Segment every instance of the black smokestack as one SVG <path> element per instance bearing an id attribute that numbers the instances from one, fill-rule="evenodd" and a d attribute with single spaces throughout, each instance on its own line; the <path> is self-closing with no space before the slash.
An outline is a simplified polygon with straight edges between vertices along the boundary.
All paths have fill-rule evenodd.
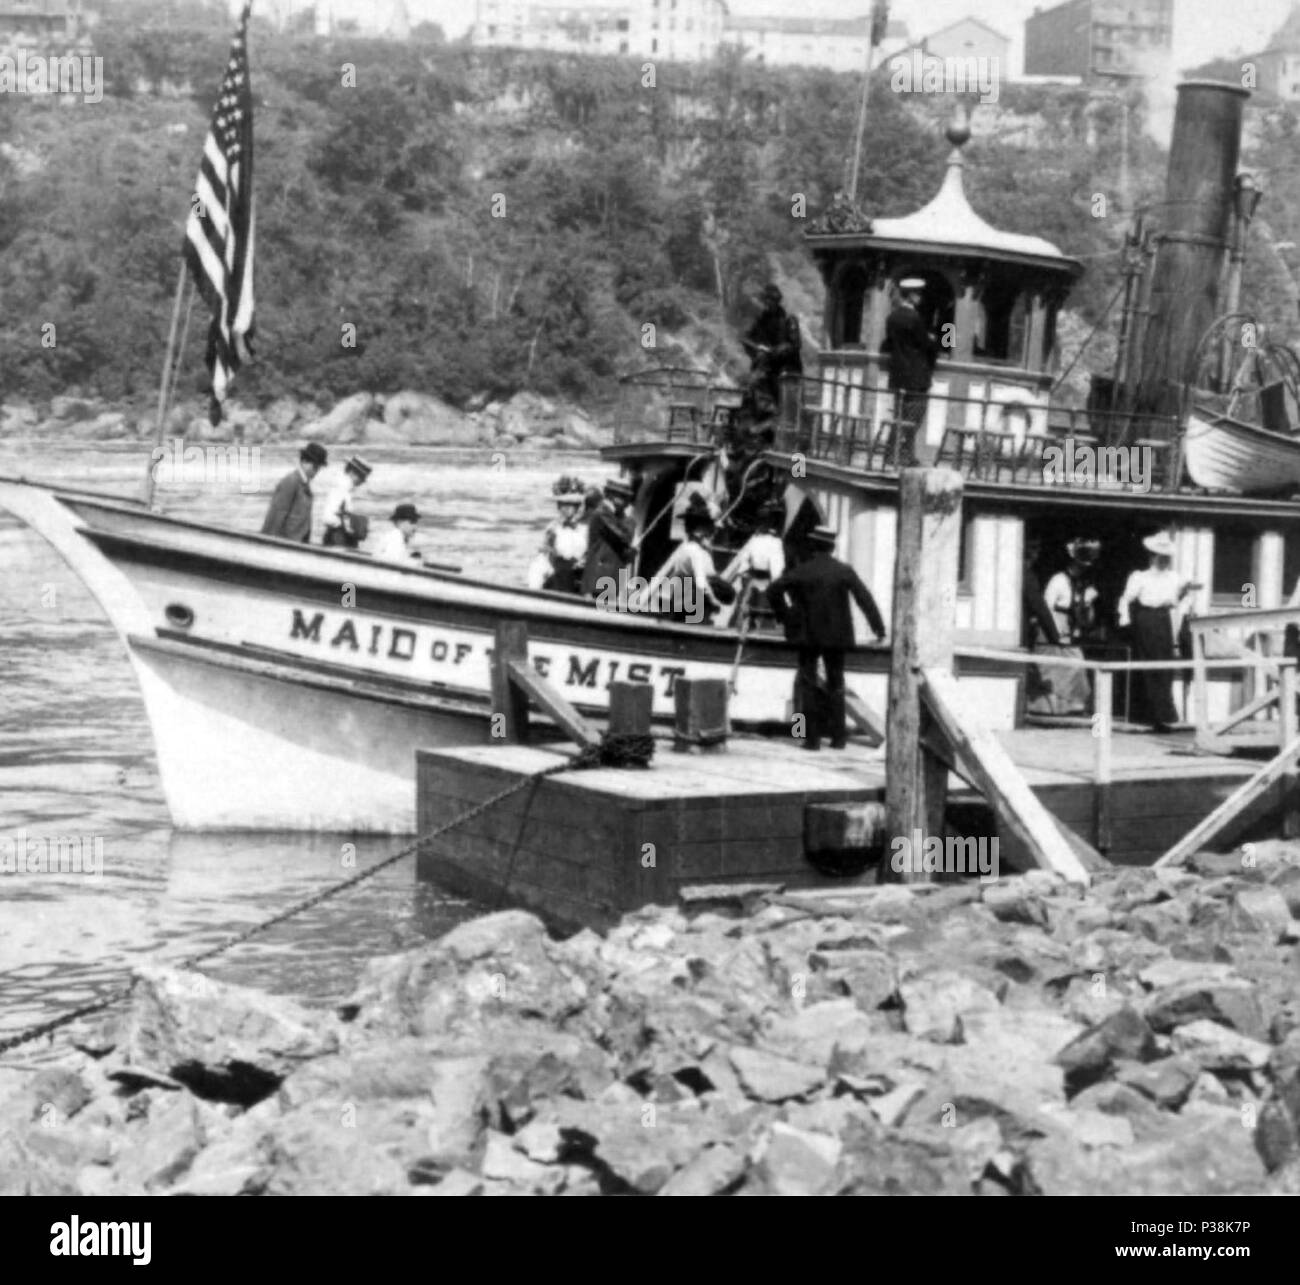
<path id="1" fill-rule="evenodd" d="M 1249 91 L 1235 85 L 1206 81 L 1189 81 L 1179 85 L 1169 160 L 1166 195 L 1150 288 L 1150 314 L 1141 332 L 1136 403 L 1139 409 L 1168 413 L 1177 407 L 1177 386 L 1192 379 L 1196 348 L 1216 316 L 1221 269 L 1228 245 L 1245 102 Z"/>

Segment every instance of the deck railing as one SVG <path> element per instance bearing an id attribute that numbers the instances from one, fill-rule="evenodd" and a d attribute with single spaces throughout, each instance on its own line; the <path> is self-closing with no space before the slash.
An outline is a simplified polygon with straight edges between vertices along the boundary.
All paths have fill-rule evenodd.
<path id="1" fill-rule="evenodd" d="M 1015 485 L 1139 493 L 1176 489 L 1181 468 L 1177 427 L 1174 418 L 1102 409 L 1033 404 L 1030 400 L 930 394 L 920 425 L 902 418 L 896 396 L 888 390 L 835 378 L 787 375 L 782 379 L 781 402 L 775 430 L 763 444 L 842 467 L 889 475 L 915 464 L 952 466 L 968 480 Z M 667 441 L 703 447 L 733 444 L 740 434 L 737 417 L 742 391 L 715 383 L 706 372 L 685 368 L 663 368 L 624 379 L 615 443 Z"/>

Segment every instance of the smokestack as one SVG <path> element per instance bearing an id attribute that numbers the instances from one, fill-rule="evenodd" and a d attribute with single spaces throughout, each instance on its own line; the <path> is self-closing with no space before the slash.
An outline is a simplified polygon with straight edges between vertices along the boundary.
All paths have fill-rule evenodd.
<path id="1" fill-rule="evenodd" d="M 1191 379 L 1196 348 L 1217 315 L 1219 282 L 1228 245 L 1245 102 L 1250 92 L 1236 85 L 1205 81 L 1187 81 L 1178 86 L 1162 223 L 1150 285 L 1150 314 L 1143 329 L 1135 400 L 1137 409 L 1168 414 L 1177 407 L 1176 392 L 1169 387 Z"/>

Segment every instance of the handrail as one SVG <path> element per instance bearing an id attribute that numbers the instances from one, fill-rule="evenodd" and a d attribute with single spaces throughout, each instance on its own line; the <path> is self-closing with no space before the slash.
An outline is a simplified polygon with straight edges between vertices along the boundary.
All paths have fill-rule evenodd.
<path id="1" fill-rule="evenodd" d="M 1274 607 L 1200 615 L 1188 619 L 1189 628 L 1195 632 L 1201 633 L 1248 625 L 1258 626 L 1275 624 L 1284 625 L 1293 623 L 1300 624 L 1300 606 Z"/>
<path id="2" fill-rule="evenodd" d="M 1194 664 L 1201 664 L 1207 669 L 1277 668 L 1297 663 L 1290 657 L 1244 656 L 1239 658 L 1209 659 L 1194 662 L 1192 658 L 1163 661 L 1090 661 L 1079 657 L 1053 656 L 1045 653 L 1004 651 L 1002 650 L 959 646 L 956 653 L 960 657 L 1004 661 L 1037 666 L 1051 666 L 1090 669 L 1100 673 L 1119 673 L 1145 671 L 1177 671 L 1192 668 Z"/>

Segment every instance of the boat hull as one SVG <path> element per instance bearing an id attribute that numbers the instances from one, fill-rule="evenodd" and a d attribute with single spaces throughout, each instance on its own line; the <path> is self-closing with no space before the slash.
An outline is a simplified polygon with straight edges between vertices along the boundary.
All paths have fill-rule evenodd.
<path id="1" fill-rule="evenodd" d="M 674 716 L 676 683 L 681 677 L 736 679 L 730 717 L 739 727 L 788 727 L 797 653 L 780 638 L 669 624 L 643 615 L 605 611 L 567 596 L 479 584 L 468 577 L 378 563 L 360 555 L 235 532 L 161 516 L 117 501 L 0 479 L 0 500 L 52 544 L 97 597 L 129 651 L 152 727 L 165 798 L 176 827 L 408 832 L 414 824 L 414 750 L 487 740 L 491 725 L 491 654 L 498 623 L 514 620 L 527 625 L 530 660 L 581 713 L 597 719 L 607 713 L 610 683 L 623 679 L 652 685 L 654 718 L 665 724 Z M 1019 667 L 976 662 L 965 667 L 962 683 L 984 723 L 996 729 L 1013 726 L 1019 689 Z M 885 647 L 865 647 L 850 653 L 845 683 L 878 714 L 885 712 L 890 654 Z"/>
<path id="2" fill-rule="evenodd" d="M 1194 411 L 1189 417 L 1183 444 L 1184 461 L 1188 476 L 1193 483 L 1208 490 L 1222 490 L 1249 493 L 1275 492 L 1300 485 L 1300 441 L 1233 419 Z"/>

